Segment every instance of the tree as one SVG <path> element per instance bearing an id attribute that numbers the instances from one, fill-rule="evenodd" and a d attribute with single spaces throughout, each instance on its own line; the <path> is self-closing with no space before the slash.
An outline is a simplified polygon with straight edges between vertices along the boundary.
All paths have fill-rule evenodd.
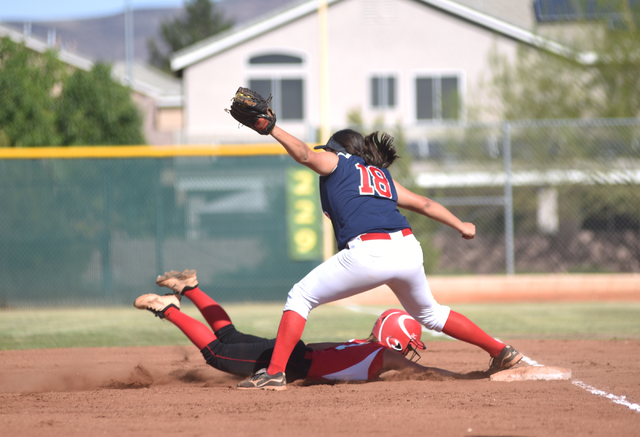
<path id="1" fill-rule="evenodd" d="M 568 59 L 527 46 L 520 45 L 516 57 L 512 64 L 507 58 L 494 53 L 490 54 L 490 63 L 492 74 L 490 93 L 496 97 L 497 107 L 491 109 L 506 120 L 565 118 L 580 118 L 591 104 L 584 105 L 590 98 L 584 86 L 586 78 L 582 67 Z"/>
<path id="2" fill-rule="evenodd" d="M 491 54 L 490 62 L 492 73 L 491 90 L 500 105 L 498 109 L 506 119 L 530 119 L 608 117 L 637 117 L 640 113 L 640 32 L 637 25 L 640 21 L 640 6 L 624 0 L 616 2 L 613 10 L 611 2 L 607 2 L 607 13 L 602 13 L 600 21 L 585 24 L 593 28 L 588 37 L 576 38 L 568 44 L 574 52 L 569 55 L 559 55 L 541 49 L 523 45 L 519 47 L 515 60 L 511 61 L 495 53 Z"/>
<path id="3" fill-rule="evenodd" d="M 142 132 L 142 116 L 132 100 L 130 90 L 111 79 L 111 67 L 105 64 L 97 63 L 89 73 L 79 70 L 73 73 L 65 83 L 57 105 L 57 127 L 62 136 L 62 142 L 66 145 L 124 145 L 141 144 L 145 142 Z"/>
<path id="4" fill-rule="evenodd" d="M 29 50 L 22 44 L 15 43 L 6 36 L 0 40 L 0 145 L 16 147 L 25 146 L 53 146 L 61 144 L 61 138 L 55 128 L 55 98 L 57 87 L 66 77 L 62 62 L 57 59 L 55 53 L 51 51 L 41 54 Z"/>
<path id="5" fill-rule="evenodd" d="M 161 24 L 160 37 L 162 41 L 161 48 L 157 45 L 155 40 L 151 39 L 147 42 L 150 55 L 149 63 L 171 74 L 170 62 L 172 53 L 198 42 L 213 35 L 228 29 L 234 24 L 232 20 L 226 19 L 223 12 L 210 0 L 185 0 L 185 14 L 171 21 L 166 21 Z"/>
<path id="6" fill-rule="evenodd" d="M 0 147 L 123 144 L 141 144 L 145 142 L 142 132 L 142 117 L 131 97 L 131 91 L 111 79 L 111 68 L 104 64 L 96 64 L 90 72 L 78 70 L 72 73 L 53 51 L 39 53 L 26 48 L 24 44 L 14 42 L 8 38 L 1 38 L 0 43 L 0 118 Z"/>
<path id="7" fill-rule="evenodd" d="M 603 38 L 591 40 L 593 44 L 591 48 L 597 55 L 596 61 L 591 67 L 591 80 L 589 84 L 589 88 L 603 92 L 605 104 L 599 107 L 599 117 L 635 117 L 640 115 L 640 34 L 640 3 L 636 2 L 632 5 L 626 1 L 619 1 L 617 12 L 605 27 Z"/>

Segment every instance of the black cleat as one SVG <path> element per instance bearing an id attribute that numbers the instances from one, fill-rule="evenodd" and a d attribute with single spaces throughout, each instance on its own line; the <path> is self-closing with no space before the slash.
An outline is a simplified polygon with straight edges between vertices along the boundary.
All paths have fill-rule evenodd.
<path id="1" fill-rule="evenodd" d="M 506 345 L 498 356 L 491 359 L 489 368 L 488 373 L 492 374 L 513 367 L 521 361 L 523 357 L 520 353 L 511 346 L 510 345 Z"/>
<path id="2" fill-rule="evenodd" d="M 267 373 L 267 369 L 261 369 L 248 379 L 242 381 L 237 384 L 237 389 L 270 390 L 286 390 L 286 378 L 284 372 L 279 372 L 274 375 L 270 375 Z"/>

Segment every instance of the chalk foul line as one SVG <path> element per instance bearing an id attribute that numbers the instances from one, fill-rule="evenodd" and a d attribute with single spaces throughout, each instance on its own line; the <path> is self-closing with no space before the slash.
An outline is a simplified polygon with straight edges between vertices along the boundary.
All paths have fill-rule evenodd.
<path id="1" fill-rule="evenodd" d="M 622 405 L 636 412 L 640 412 L 640 404 L 632 403 L 626 400 L 626 396 L 617 396 L 595 388 L 586 384 L 581 381 L 573 380 L 572 384 L 577 386 L 595 395 L 602 396 L 608 399 L 617 404 Z"/>

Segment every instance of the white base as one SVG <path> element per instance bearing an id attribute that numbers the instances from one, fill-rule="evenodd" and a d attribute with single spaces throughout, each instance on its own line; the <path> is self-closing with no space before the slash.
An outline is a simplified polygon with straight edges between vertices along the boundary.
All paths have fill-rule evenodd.
<path id="1" fill-rule="evenodd" d="M 541 366 L 525 366 L 508 369 L 494 374 L 490 376 L 490 381 L 504 381 L 509 382 L 513 381 L 536 380 L 569 380 L 571 377 L 571 370 L 565 368 Z"/>

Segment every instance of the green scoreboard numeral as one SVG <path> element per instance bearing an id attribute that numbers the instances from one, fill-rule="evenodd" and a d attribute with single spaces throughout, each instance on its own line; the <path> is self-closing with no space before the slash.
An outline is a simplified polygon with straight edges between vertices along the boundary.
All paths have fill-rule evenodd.
<path id="1" fill-rule="evenodd" d="M 287 172 L 287 219 L 289 255 L 292 260 L 301 261 L 322 259 L 322 216 L 318 191 L 318 175 L 309 169 L 290 168 Z"/>

